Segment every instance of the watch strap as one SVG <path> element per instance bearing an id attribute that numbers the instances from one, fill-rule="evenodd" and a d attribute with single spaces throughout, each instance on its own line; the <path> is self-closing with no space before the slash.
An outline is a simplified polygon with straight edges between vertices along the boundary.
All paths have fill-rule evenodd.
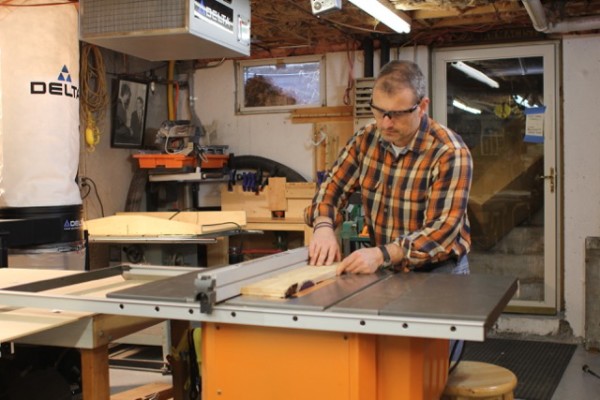
<path id="1" fill-rule="evenodd" d="M 381 267 L 384 268 L 388 267 L 392 265 L 391 258 L 391 257 L 385 245 L 381 245 L 377 248 L 382 252 L 384 261 Z"/>

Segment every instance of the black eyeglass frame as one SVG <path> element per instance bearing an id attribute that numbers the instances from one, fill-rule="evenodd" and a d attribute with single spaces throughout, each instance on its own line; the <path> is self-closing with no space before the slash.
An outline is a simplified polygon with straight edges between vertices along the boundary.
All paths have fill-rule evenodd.
<path id="1" fill-rule="evenodd" d="M 372 109 L 382 113 L 382 118 L 388 117 L 392 121 L 395 117 L 399 117 L 404 115 L 413 113 L 419 106 L 422 100 L 422 97 L 411 108 L 403 110 L 386 110 L 381 108 L 374 105 L 372 99 L 369 101 L 369 105 Z"/>

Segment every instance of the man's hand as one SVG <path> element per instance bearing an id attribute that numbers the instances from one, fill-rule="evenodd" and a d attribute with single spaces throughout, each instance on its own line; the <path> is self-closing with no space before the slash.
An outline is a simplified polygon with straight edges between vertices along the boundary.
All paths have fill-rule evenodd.
<path id="1" fill-rule="evenodd" d="M 341 259 L 341 253 L 335 232 L 332 227 L 321 227 L 314 231 L 312 239 L 309 246 L 309 265 L 329 265 Z"/>
<path id="2" fill-rule="evenodd" d="M 340 263 L 336 271 L 337 275 L 339 275 L 345 272 L 356 274 L 370 274 L 376 272 L 379 267 L 383 262 L 383 253 L 376 247 L 372 248 L 363 248 L 353 252 Z"/>

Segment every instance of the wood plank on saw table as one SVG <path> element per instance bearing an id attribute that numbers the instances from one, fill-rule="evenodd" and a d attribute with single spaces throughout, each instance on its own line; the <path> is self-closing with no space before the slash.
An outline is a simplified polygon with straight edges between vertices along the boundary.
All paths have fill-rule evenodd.
<path id="1" fill-rule="evenodd" d="M 268 297 L 285 298 L 293 295 L 304 289 L 336 276 L 337 263 L 329 266 L 303 266 L 287 272 L 256 282 L 252 283 L 241 288 L 241 294 Z"/>

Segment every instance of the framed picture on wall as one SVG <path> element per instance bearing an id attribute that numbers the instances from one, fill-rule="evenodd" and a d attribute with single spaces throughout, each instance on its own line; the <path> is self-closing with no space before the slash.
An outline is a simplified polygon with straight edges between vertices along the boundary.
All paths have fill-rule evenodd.
<path id="1" fill-rule="evenodd" d="M 127 79 L 117 79 L 114 85 L 114 98 L 112 106 L 111 147 L 118 148 L 141 148 L 143 143 L 145 127 L 148 91 L 148 83 L 144 82 Z"/>

